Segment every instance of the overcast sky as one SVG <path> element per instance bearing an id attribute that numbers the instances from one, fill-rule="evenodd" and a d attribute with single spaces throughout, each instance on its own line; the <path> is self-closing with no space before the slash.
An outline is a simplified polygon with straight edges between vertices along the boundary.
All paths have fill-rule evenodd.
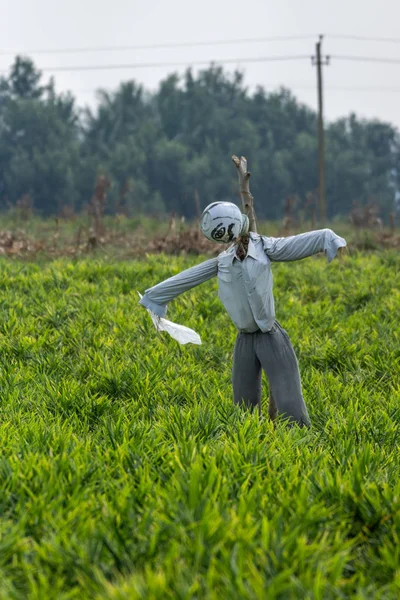
<path id="1" fill-rule="evenodd" d="M 316 72 L 309 58 L 285 61 L 245 63 L 239 59 L 281 56 L 311 56 L 314 52 L 318 34 L 325 34 L 323 52 L 332 56 L 330 66 L 324 68 L 325 100 L 325 117 L 330 120 L 356 112 L 359 116 L 389 121 L 400 127 L 400 0 L 219 0 L 112 0 L 0 0 L 0 70 L 8 69 L 14 58 L 6 52 L 28 53 L 40 68 L 50 67 L 146 63 L 184 63 L 238 59 L 224 67 L 232 71 L 237 67 L 244 71 L 246 84 L 251 89 L 260 84 L 270 91 L 282 85 L 291 89 L 299 99 L 315 109 L 317 105 Z M 134 79 L 150 90 L 156 89 L 159 81 L 172 71 L 183 73 L 186 67 L 146 67 L 132 69 L 59 72 L 45 72 L 49 76 L 53 73 L 58 90 L 71 90 L 82 104 L 93 104 L 97 87 L 113 89 L 122 81 Z M 280 36 L 306 36 L 301 39 L 202 46 L 56 54 L 33 53 L 32 49 L 52 50 L 78 48 L 238 40 Z M 399 63 L 379 62 L 356 62 L 335 58 L 336 55 L 399 59 Z M 339 35 L 382 38 L 398 38 L 398 42 L 380 42 L 338 38 Z"/>

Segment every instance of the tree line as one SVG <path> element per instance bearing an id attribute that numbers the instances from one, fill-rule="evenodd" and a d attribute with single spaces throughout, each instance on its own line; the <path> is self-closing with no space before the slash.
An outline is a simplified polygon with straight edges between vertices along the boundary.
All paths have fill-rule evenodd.
<path id="1" fill-rule="evenodd" d="M 99 176 L 106 178 L 109 183 L 106 210 L 111 213 L 119 212 L 157 214 L 174 213 L 193 218 L 211 201 L 228 199 L 239 202 L 235 170 L 230 160 L 232 154 L 246 155 L 253 174 L 252 191 L 256 199 L 258 216 L 270 219 L 280 219 L 288 206 L 307 207 L 315 205 L 318 189 L 316 113 L 296 99 L 288 89 L 269 92 L 260 87 L 250 93 L 240 72 L 229 73 L 214 65 L 194 75 L 190 69 L 181 77 L 171 73 L 152 94 L 135 81 L 127 81 L 111 92 L 99 90 L 96 108 L 80 108 L 71 93 L 57 93 L 53 79 L 45 82 L 41 73 L 29 58 L 17 57 L 7 77 L 0 78 L 0 206 L 6 209 L 24 201 L 32 202 L 35 210 L 44 216 L 58 214 L 66 210 L 78 212 L 87 207 Z M 395 197 L 400 191 L 400 134 L 391 124 L 375 120 L 363 120 L 352 114 L 326 125 L 326 193 L 328 218 L 347 215 L 355 203 L 360 206 L 375 203 L 383 216 L 394 210 Z"/>

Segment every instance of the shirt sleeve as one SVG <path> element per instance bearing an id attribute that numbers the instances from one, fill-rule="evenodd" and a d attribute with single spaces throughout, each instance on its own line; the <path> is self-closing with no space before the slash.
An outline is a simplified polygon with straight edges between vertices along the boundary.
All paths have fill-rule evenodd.
<path id="1" fill-rule="evenodd" d="M 346 241 L 341 237 L 337 235 L 330 229 L 322 229 L 288 237 L 275 238 L 262 236 L 264 250 L 271 261 L 292 261 L 302 259 L 317 253 L 324 251 L 329 263 L 335 257 L 339 248 L 347 245 Z"/>
<path id="2" fill-rule="evenodd" d="M 161 317 L 165 316 L 167 309 L 167 304 L 176 297 L 186 291 L 208 280 L 217 275 L 218 265 L 218 258 L 217 257 L 199 264 L 184 271 L 146 290 L 144 296 L 140 299 L 139 303 Z"/>

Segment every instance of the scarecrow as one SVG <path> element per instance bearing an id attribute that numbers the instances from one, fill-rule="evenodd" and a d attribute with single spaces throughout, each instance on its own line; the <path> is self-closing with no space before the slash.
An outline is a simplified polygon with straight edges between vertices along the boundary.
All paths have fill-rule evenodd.
<path id="1" fill-rule="evenodd" d="M 288 334 L 281 326 L 275 317 L 271 263 L 275 261 L 292 261 L 302 259 L 324 251 L 329 262 L 336 256 L 339 249 L 346 246 L 346 241 L 329 229 L 322 229 L 288 237 L 267 237 L 256 233 L 253 198 L 250 192 L 246 158 L 233 156 L 233 160 L 238 170 L 240 188 L 245 214 L 234 204 L 229 202 L 215 202 L 207 206 L 203 212 L 201 222 L 201 230 L 209 240 L 230 246 L 216 257 L 188 269 L 146 290 L 139 303 L 148 309 L 157 328 L 166 330 L 181 343 L 189 342 L 202 343 L 195 332 L 165 319 L 167 304 L 180 294 L 216 276 L 218 280 L 218 295 L 238 331 L 234 351 L 232 379 L 234 403 L 261 411 L 261 391 L 262 369 L 266 373 L 269 383 L 270 394 L 269 415 L 273 421 L 278 413 L 290 422 L 303 426 L 310 426 L 310 420 L 303 397 L 298 362 Z"/>

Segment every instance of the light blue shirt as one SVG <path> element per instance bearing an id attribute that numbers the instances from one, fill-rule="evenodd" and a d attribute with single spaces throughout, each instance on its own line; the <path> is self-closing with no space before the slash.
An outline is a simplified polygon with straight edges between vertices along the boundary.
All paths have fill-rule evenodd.
<path id="1" fill-rule="evenodd" d="M 346 241 L 328 228 L 284 238 L 273 238 L 250 233 L 247 255 L 242 262 L 236 257 L 236 245 L 231 246 L 215 258 L 208 260 L 186 270 L 162 282 L 146 291 L 139 303 L 161 317 L 165 316 L 168 303 L 178 295 L 216 276 L 218 277 L 218 295 L 236 327 L 240 332 L 271 331 L 275 318 L 271 262 L 299 260 L 324 250 L 329 263 L 336 255 L 338 248 L 346 246 Z"/>

